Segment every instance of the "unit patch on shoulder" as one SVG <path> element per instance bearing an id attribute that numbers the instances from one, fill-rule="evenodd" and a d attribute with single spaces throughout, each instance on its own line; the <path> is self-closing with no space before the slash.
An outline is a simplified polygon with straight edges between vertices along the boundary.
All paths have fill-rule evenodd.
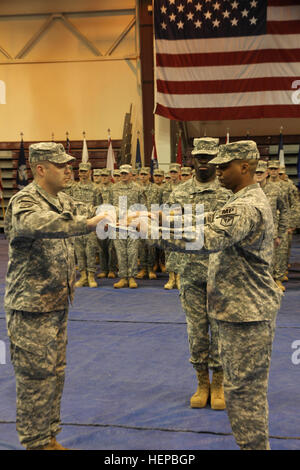
<path id="1" fill-rule="evenodd" d="M 221 219 L 220 222 L 221 225 L 225 227 L 228 227 L 232 225 L 234 220 L 234 217 L 238 216 L 238 211 L 236 207 L 229 207 L 220 211 L 219 215 L 216 216 L 216 219 Z"/>

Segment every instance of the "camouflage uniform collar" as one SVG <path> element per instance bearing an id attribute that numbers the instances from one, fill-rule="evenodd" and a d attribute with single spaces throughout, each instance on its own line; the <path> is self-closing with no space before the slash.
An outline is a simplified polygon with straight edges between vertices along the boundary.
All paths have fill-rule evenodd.
<path id="1" fill-rule="evenodd" d="M 53 206 L 54 206 L 59 210 L 61 210 L 61 202 L 59 196 L 59 194 L 55 197 L 47 192 L 34 181 L 33 180 L 33 184 L 38 193 L 45 199 Z"/>
<path id="2" fill-rule="evenodd" d="M 242 189 L 236 193 L 232 195 L 228 202 L 230 202 L 234 201 L 234 200 L 242 197 L 249 192 L 253 190 L 259 189 L 261 190 L 259 183 L 254 183 L 252 184 L 247 186 Z"/>
<path id="3" fill-rule="evenodd" d="M 191 186 L 192 192 L 193 192 L 214 191 L 219 188 L 219 185 L 216 178 L 212 181 L 206 183 L 202 183 L 197 180 L 196 177 L 197 176 L 193 176 L 191 180 Z"/>

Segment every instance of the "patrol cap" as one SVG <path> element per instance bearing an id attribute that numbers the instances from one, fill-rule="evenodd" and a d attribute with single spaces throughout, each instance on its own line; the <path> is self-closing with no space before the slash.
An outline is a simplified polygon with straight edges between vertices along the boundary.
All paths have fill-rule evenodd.
<path id="1" fill-rule="evenodd" d="M 285 172 L 285 165 L 284 167 L 280 167 L 279 172 L 279 174 L 285 174 L 286 170 Z"/>
<path id="2" fill-rule="evenodd" d="M 193 142 L 194 148 L 191 153 L 193 155 L 202 155 L 200 154 L 216 155 L 218 152 L 219 138 L 204 137 L 202 138 L 195 138 Z"/>
<path id="3" fill-rule="evenodd" d="M 128 174 L 132 172 L 132 166 L 127 164 L 123 164 L 125 165 L 121 165 L 119 169 L 120 171 L 120 173 L 126 173 Z"/>
<path id="4" fill-rule="evenodd" d="M 190 167 L 183 167 L 181 170 L 181 174 L 185 176 L 186 175 L 191 175 L 192 171 L 192 168 Z"/>
<path id="5" fill-rule="evenodd" d="M 142 167 L 140 171 L 140 175 L 149 175 L 150 173 L 150 167 Z"/>
<path id="6" fill-rule="evenodd" d="M 101 170 L 101 176 L 111 176 L 111 170 L 107 168 L 105 168 Z"/>
<path id="7" fill-rule="evenodd" d="M 270 160 L 268 163 L 268 168 L 273 168 L 278 169 L 280 168 L 280 164 L 279 160 Z"/>
<path id="8" fill-rule="evenodd" d="M 169 168 L 169 172 L 179 172 L 181 168 L 181 165 L 176 163 L 172 163 L 174 164 L 170 164 Z"/>
<path id="9" fill-rule="evenodd" d="M 138 175 L 139 174 L 139 170 L 137 169 L 132 169 L 132 175 Z"/>
<path id="10" fill-rule="evenodd" d="M 96 176 L 101 176 L 102 174 L 102 170 L 100 169 L 93 169 L 93 175 Z"/>
<path id="11" fill-rule="evenodd" d="M 164 176 L 164 170 L 159 169 L 155 169 L 153 172 L 153 175 L 156 176 Z"/>
<path id="12" fill-rule="evenodd" d="M 259 160 L 256 168 L 256 172 L 264 172 L 268 169 L 268 165 L 266 161 L 262 160 Z"/>
<path id="13" fill-rule="evenodd" d="M 81 162 L 79 165 L 79 170 L 84 171 L 89 171 L 91 168 L 91 163 L 87 162 L 88 163 Z"/>
<path id="14" fill-rule="evenodd" d="M 260 157 L 256 142 L 249 140 L 239 141 L 226 144 L 219 146 L 218 154 L 217 157 L 209 161 L 212 164 L 218 165 L 221 164 L 228 163 L 234 160 L 258 160 Z"/>
<path id="15" fill-rule="evenodd" d="M 48 161 L 54 163 L 65 163 L 76 160 L 75 158 L 65 152 L 65 148 L 62 144 L 53 142 L 40 142 L 42 143 L 37 143 L 29 146 L 29 163 L 35 163 L 43 161 Z"/>

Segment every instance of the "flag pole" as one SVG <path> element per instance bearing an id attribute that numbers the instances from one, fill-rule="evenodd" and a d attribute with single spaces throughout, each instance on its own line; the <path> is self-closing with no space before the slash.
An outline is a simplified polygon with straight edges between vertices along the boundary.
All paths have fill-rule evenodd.
<path id="1" fill-rule="evenodd" d="M 0 179 L 2 190 L 1 204 L 2 208 L 3 218 L 4 220 L 5 214 L 4 199 L 4 189 L 2 185 L 2 172 L 0 168 Z"/>

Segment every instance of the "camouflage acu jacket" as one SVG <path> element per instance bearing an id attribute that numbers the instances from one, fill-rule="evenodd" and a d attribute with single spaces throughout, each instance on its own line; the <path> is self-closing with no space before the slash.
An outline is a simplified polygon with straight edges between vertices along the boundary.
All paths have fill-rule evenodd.
<path id="1" fill-rule="evenodd" d="M 174 204 L 179 204 L 183 206 L 186 204 L 191 204 L 193 208 L 193 213 L 195 213 L 195 208 L 197 204 L 203 204 L 205 212 L 215 211 L 223 207 L 232 194 L 232 192 L 221 187 L 217 180 L 203 184 L 198 183 L 194 177 L 184 183 L 180 184 L 170 195 L 168 202 L 169 205 Z M 168 258 L 168 269 L 180 274 L 185 278 L 191 280 L 196 280 L 202 282 L 207 282 L 207 277 L 209 254 L 194 254 L 171 252 Z"/>
<path id="2" fill-rule="evenodd" d="M 270 268 L 273 255 L 273 219 L 270 205 L 264 193 L 257 183 L 246 187 L 232 196 L 222 209 L 205 214 L 204 237 L 204 246 L 195 252 L 210 254 L 209 259 L 207 290 L 208 313 L 216 319 L 231 322 L 273 321 L 279 308 L 282 293 L 277 287 L 272 277 Z M 167 240 L 160 239 L 160 245 L 185 252 L 187 243 L 192 240 L 183 238 Z"/>
<path id="3" fill-rule="evenodd" d="M 127 197 L 127 209 L 128 209 L 135 204 L 143 204 L 147 209 L 147 200 L 143 188 L 139 185 L 133 182 L 129 182 L 129 185 L 122 182 L 118 182 L 112 186 L 110 190 L 109 203 L 118 209 L 120 201 L 120 197 Z"/>
<path id="4" fill-rule="evenodd" d="M 9 241 L 9 259 L 6 279 L 5 302 L 5 308 L 35 312 L 45 312 L 63 309 L 73 297 L 75 278 L 74 251 L 72 236 L 89 234 L 86 225 L 87 216 L 78 216 L 76 201 L 61 191 L 56 198 L 47 193 L 35 183 L 31 183 L 10 199 L 5 218 L 5 233 Z"/>
<path id="5" fill-rule="evenodd" d="M 280 186 L 276 183 L 268 182 L 262 189 L 266 195 L 271 206 L 273 216 L 274 228 L 274 238 L 278 237 L 282 238 L 287 231 L 289 227 L 289 211 L 286 198 Z"/>

